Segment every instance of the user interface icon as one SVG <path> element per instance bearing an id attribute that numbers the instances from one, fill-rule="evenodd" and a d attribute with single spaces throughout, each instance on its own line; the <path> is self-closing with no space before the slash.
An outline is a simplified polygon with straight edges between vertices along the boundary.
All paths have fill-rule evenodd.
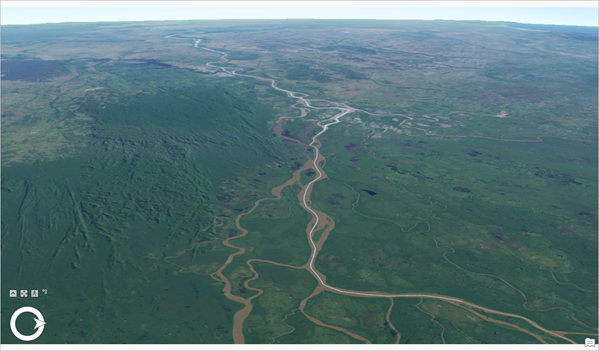
<path id="1" fill-rule="evenodd" d="M 40 311 L 32 307 L 27 306 L 17 309 L 13 314 L 10 321 L 10 327 L 13 334 L 19 339 L 25 341 L 30 341 L 34 340 L 40 336 L 43 332 L 46 323 L 43 316 Z M 20 333 L 16 326 L 16 321 L 18 317 L 22 314 L 27 312 L 35 314 L 34 320 L 36 324 L 35 325 L 34 330 L 37 329 L 37 331 L 31 335 L 24 335 Z"/>

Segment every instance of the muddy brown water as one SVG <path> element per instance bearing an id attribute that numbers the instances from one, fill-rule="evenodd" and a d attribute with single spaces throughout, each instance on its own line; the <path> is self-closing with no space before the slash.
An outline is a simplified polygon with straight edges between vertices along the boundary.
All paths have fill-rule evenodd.
<path id="1" fill-rule="evenodd" d="M 252 310 L 252 300 L 264 293 L 261 289 L 249 287 L 249 283 L 259 277 L 251 264 L 253 260 L 298 269 L 304 269 L 310 272 L 318 281 L 318 285 L 311 295 L 300 303 L 299 309 L 309 320 L 318 325 L 337 330 L 365 343 L 372 343 L 363 337 L 339 327 L 326 324 L 307 314 L 304 309 L 308 300 L 324 291 L 356 297 L 375 298 L 385 298 L 416 297 L 442 300 L 467 310 L 490 322 L 509 326 L 535 337 L 542 343 L 547 343 L 542 337 L 522 328 L 507 322 L 496 320 L 478 313 L 473 309 L 520 319 L 525 321 L 537 329 L 551 335 L 575 344 L 573 340 L 567 338 L 564 334 L 579 334 L 565 331 L 551 331 L 543 328 L 534 322 L 524 317 L 490 309 L 452 297 L 434 294 L 390 294 L 382 292 L 374 292 L 352 291 L 333 287 L 326 284 L 326 276 L 314 268 L 313 262 L 326 241 L 330 232 L 335 226 L 334 220 L 325 213 L 313 209 L 308 205 L 314 182 L 328 178 L 323 168 L 327 161 L 319 151 L 321 144 L 317 137 L 324 133 L 329 125 L 341 122 L 338 117 L 357 111 L 345 104 L 326 101 L 332 104 L 334 109 L 347 110 L 317 124 L 324 129 L 312 138 L 312 143 L 308 145 L 290 137 L 282 135 L 285 118 L 300 118 L 305 116 L 311 108 L 319 108 L 310 105 L 311 100 L 305 99 L 308 95 L 293 92 L 279 88 L 274 80 L 254 76 L 239 74 L 208 63 L 209 67 L 220 69 L 227 73 L 243 77 L 248 77 L 263 81 L 270 81 L 272 88 L 286 93 L 288 97 L 299 100 L 292 106 L 300 109 L 301 115 L 297 117 L 280 117 L 272 131 L 280 138 L 306 146 L 312 146 L 316 160 L 310 158 L 301 168 L 296 170 L 287 182 L 271 190 L 273 198 L 264 198 L 256 201 L 250 210 L 237 216 L 235 222 L 237 229 L 241 231 L 239 235 L 224 240 L 223 244 L 236 250 L 217 271 L 212 274 L 212 278 L 225 284 L 223 291 L 227 298 L 244 304 L 244 308 L 234 315 L 233 337 L 235 344 L 245 343 L 243 332 L 243 323 Z M 222 272 L 232 261 L 235 256 L 244 254 L 246 249 L 232 245 L 230 241 L 247 235 L 248 231 L 240 226 L 240 221 L 242 217 L 251 213 L 258 207 L 261 202 L 269 200 L 274 201 L 281 199 L 280 193 L 284 188 L 293 184 L 300 184 L 300 172 L 311 169 L 320 174 L 317 178 L 302 187 L 298 197 L 301 206 L 313 216 L 306 228 L 306 232 L 311 248 L 310 261 L 300 267 L 296 267 L 265 260 L 251 259 L 246 262 L 254 276 L 243 283 L 247 288 L 258 292 L 247 299 L 231 294 L 231 283 Z M 396 344 L 400 339 L 401 335 L 390 322 L 389 318 L 393 307 L 393 302 L 386 315 L 386 320 L 389 325 L 397 334 Z M 314 233 L 323 230 L 319 242 L 313 242 L 312 237 Z M 221 54 L 221 62 L 227 62 L 226 54 L 211 49 L 203 48 L 207 50 Z M 195 41 L 195 47 L 199 48 L 199 41 Z M 536 142 L 542 142 L 540 136 Z M 404 163 L 411 165 L 411 160 Z M 323 126 L 323 122 L 331 122 Z"/>

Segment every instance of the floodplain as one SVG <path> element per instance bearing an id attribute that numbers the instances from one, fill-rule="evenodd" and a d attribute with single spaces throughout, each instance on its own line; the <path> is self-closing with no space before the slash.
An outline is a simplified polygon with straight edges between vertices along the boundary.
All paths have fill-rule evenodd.
<path id="1" fill-rule="evenodd" d="M 543 32 L 519 30 L 513 23 L 453 21 L 286 21 L 202 21 L 10 26 L 2 30 L 2 285 L 7 289 L 48 289 L 33 303 L 53 323 L 35 343 L 328 344 L 363 343 L 386 344 L 575 344 L 598 336 L 597 185 L 597 34 L 558 27 Z M 10 331 L 8 320 L 22 300 L 2 299 L 2 342 L 19 343 Z M 23 320 L 16 326 L 31 329 Z"/>

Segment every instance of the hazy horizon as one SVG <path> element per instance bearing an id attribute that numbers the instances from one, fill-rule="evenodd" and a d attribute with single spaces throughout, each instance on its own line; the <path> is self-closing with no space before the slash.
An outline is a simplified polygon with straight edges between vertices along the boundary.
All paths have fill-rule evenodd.
<path id="1" fill-rule="evenodd" d="M 273 20 L 296 19 L 333 20 L 358 20 L 362 19 L 383 20 L 426 20 L 508 22 L 528 24 L 560 25 L 594 27 L 598 26 L 597 6 L 589 7 L 516 7 L 512 4 L 508 7 L 454 7 L 458 3 L 443 5 L 447 7 L 405 7 L 397 6 L 377 7 L 376 3 L 362 7 L 335 7 L 339 5 L 324 7 L 311 4 L 306 7 L 281 7 L 275 4 L 271 7 L 263 7 L 247 5 L 243 7 L 228 7 L 234 3 L 225 3 L 224 7 L 96 7 L 12 7 L 10 2 L 3 2 L 1 19 L 2 25 L 18 25 L 64 23 L 125 22 L 158 21 L 213 20 Z"/>

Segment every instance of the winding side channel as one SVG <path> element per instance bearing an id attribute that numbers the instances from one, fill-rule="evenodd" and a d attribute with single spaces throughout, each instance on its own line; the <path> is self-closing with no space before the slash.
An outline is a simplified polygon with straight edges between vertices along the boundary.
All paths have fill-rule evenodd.
<path id="1" fill-rule="evenodd" d="M 343 103 L 329 102 L 339 107 L 316 107 L 311 105 L 309 100 L 304 99 L 309 95 L 298 96 L 298 93 L 278 87 L 274 79 L 265 78 L 237 73 L 240 69 L 231 70 L 212 64 L 218 62 L 209 62 L 206 66 L 220 70 L 231 75 L 250 78 L 262 81 L 269 81 L 271 87 L 279 91 L 286 93 L 288 97 L 296 99 L 307 107 L 315 109 L 328 109 L 341 110 L 337 115 L 317 123 L 323 129 L 312 137 L 311 142 L 308 146 L 314 150 L 314 158 L 309 160 L 302 168 L 294 172 L 294 176 L 282 185 L 272 189 L 273 198 L 266 198 L 258 200 L 248 212 L 238 215 L 235 222 L 241 234 L 223 241 L 224 245 L 239 250 L 229 256 L 227 260 L 211 277 L 226 284 L 223 291 L 228 298 L 244 304 L 244 308 L 234 316 L 233 338 L 235 343 L 244 343 L 243 329 L 243 322 L 252 310 L 251 300 L 259 296 L 264 292 L 260 289 L 252 288 L 247 284 L 259 276 L 251 266 L 251 261 L 259 261 L 297 269 L 306 269 L 317 279 L 319 284 L 312 294 L 301 303 L 299 309 L 311 320 L 317 324 L 339 330 L 357 339 L 369 343 L 369 341 L 342 328 L 327 325 L 306 314 L 303 310 L 308 299 L 326 290 L 332 292 L 349 296 L 375 298 L 424 298 L 442 300 L 477 314 L 472 308 L 486 312 L 515 318 L 525 321 L 532 326 L 541 331 L 575 344 L 576 342 L 564 336 L 566 334 L 579 334 L 562 331 L 553 331 L 545 329 L 530 319 L 517 315 L 489 309 L 454 297 L 432 294 L 390 294 L 378 292 L 363 292 L 336 288 L 326 283 L 326 277 L 313 266 L 316 258 L 335 222 L 327 215 L 315 210 L 308 204 L 314 183 L 325 178 L 326 174 L 322 168 L 327 161 L 319 151 L 321 144 L 317 138 L 327 131 L 330 126 L 341 122 L 341 118 L 357 110 Z M 312 214 L 312 219 L 308 225 L 307 233 L 311 251 L 309 262 L 301 267 L 294 267 L 270 261 L 251 259 L 246 262 L 255 276 L 243 284 L 248 288 L 259 292 L 247 299 L 231 294 L 231 283 L 222 272 L 232 261 L 234 256 L 245 253 L 245 249 L 232 245 L 230 241 L 247 235 L 247 230 L 242 228 L 239 223 L 242 217 L 252 212 L 262 201 L 281 199 L 280 194 L 283 188 L 299 182 L 300 172 L 310 168 L 318 171 L 318 176 L 303 187 L 299 196 L 300 204 L 304 209 Z M 220 63 L 228 62 L 226 53 L 200 46 L 201 39 L 184 38 L 171 35 L 164 38 L 194 40 L 193 47 L 220 54 Z M 526 330 L 513 324 L 488 318 L 490 322 L 507 325 L 526 333 L 532 334 Z M 328 226 L 317 243 L 312 239 L 316 230 L 324 229 L 326 223 Z M 283 117 L 277 121 L 276 133 L 280 136 Z M 306 114 L 305 108 L 300 108 L 303 118 Z M 392 305 L 387 314 L 387 318 L 391 312 Z M 540 336 L 536 338 L 546 343 Z"/>

